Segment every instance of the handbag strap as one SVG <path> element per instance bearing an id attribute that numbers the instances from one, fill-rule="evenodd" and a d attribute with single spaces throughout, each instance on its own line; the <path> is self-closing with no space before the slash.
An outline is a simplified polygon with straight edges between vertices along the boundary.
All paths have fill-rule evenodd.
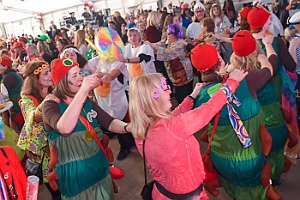
<path id="1" fill-rule="evenodd" d="M 221 112 L 220 110 L 216 115 L 215 121 L 212 131 L 210 138 L 210 139 L 206 152 L 206 157 L 209 154 L 210 150 L 211 143 L 215 133 L 218 123 L 220 115 L 220 111 Z M 222 75 L 222 85 L 224 84 L 229 76 L 229 74 L 226 74 Z"/>
<path id="2" fill-rule="evenodd" d="M 79 115 L 79 118 L 80 120 L 86 128 L 91 134 L 98 145 L 103 152 L 105 156 L 107 159 L 108 161 L 108 156 L 106 151 L 105 150 L 98 137 L 97 136 L 97 135 L 94 129 L 86 119 L 81 115 Z M 68 105 L 69 105 L 69 101 L 68 103 L 65 99 L 63 101 Z"/>
<path id="3" fill-rule="evenodd" d="M 145 140 L 143 142 L 143 156 L 144 170 L 144 174 L 145 186 L 147 183 L 147 175 L 146 168 L 145 153 L 145 142 L 146 138 L 145 138 Z M 146 137 L 147 133 L 149 128 L 148 126 L 146 130 L 145 136 Z"/>
<path id="4" fill-rule="evenodd" d="M 219 111 L 216 115 L 215 121 L 212 131 L 210 138 L 210 139 L 206 152 L 206 156 L 209 154 L 210 150 L 211 143 L 214 136 L 214 134 L 216 130 L 218 123 L 220 115 L 220 113 Z"/>

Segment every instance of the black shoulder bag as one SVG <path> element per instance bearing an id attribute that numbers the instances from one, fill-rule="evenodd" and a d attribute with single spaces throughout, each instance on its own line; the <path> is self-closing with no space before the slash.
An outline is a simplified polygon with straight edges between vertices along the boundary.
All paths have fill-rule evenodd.
<path id="1" fill-rule="evenodd" d="M 143 142 L 143 154 L 144 170 L 144 176 L 145 184 L 142 190 L 141 195 L 143 199 L 144 200 L 152 200 L 152 194 L 153 186 L 155 182 L 155 180 L 150 181 L 152 182 L 147 183 L 147 173 L 146 169 L 145 152 L 145 139 Z M 147 127 L 146 134 L 148 130 L 148 129 Z"/>

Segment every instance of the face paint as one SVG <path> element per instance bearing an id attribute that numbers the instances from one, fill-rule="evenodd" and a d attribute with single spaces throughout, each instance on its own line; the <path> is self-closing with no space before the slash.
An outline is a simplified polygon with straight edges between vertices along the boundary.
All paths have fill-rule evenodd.
<path id="1" fill-rule="evenodd" d="M 71 85 L 72 85 L 74 84 L 70 81 L 67 82 Z"/>

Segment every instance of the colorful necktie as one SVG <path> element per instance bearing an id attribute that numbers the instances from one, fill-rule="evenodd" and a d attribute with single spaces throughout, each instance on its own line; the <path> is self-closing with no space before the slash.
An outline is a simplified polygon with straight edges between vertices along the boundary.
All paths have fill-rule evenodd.
<path id="1" fill-rule="evenodd" d="M 234 129 L 239 140 L 242 144 L 244 148 L 245 148 L 249 147 L 252 143 L 249 135 L 243 123 L 238 114 L 234 108 L 231 104 L 232 103 L 237 104 L 235 105 L 240 106 L 241 104 L 235 95 L 230 92 L 230 87 L 228 84 L 224 84 L 220 89 L 226 94 L 227 100 L 227 106 L 229 117 L 229 119 L 233 128 Z"/>

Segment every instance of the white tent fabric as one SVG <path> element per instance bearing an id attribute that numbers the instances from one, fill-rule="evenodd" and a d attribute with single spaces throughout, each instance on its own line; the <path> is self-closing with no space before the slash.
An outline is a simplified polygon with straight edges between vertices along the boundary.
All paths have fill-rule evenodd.
<path id="1" fill-rule="evenodd" d="M 83 11 L 84 6 L 84 2 L 89 2 L 90 0 L 0 0 L 0 38 L 2 33 L 2 37 L 8 37 L 8 38 L 12 35 L 16 36 L 20 35 L 24 33 L 35 35 L 41 34 L 41 30 L 48 29 L 51 20 L 56 24 L 59 28 L 59 22 L 62 17 L 62 13 L 67 14 L 71 12 L 75 12 L 75 16 L 77 19 L 81 19 L 81 15 Z M 108 8 L 111 10 L 111 14 L 117 10 L 124 16 L 130 10 L 139 8 L 140 9 L 148 9 L 151 7 L 156 10 L 157 6 L 157 2 L 160 1 L 164 2 L 170 0 L 91 0 L 92 4 L 95 11 L 102 10 Z M 42 19 L 41 21 L 37 18 L 37 14 L 40 14 Z"/>
<path id="2" fill-rule="evenodd" d="M 0 22 L 5 23 L 23 19 L 31 17 L 36 17 L 36 14 L 39 13 L 43 14 L 55 11 L 56 10 L 70 7 L 83 4 L 83 1 L 79 0 L 22 0 L 1 0 L 2 4 L 0 7 Z"/>

